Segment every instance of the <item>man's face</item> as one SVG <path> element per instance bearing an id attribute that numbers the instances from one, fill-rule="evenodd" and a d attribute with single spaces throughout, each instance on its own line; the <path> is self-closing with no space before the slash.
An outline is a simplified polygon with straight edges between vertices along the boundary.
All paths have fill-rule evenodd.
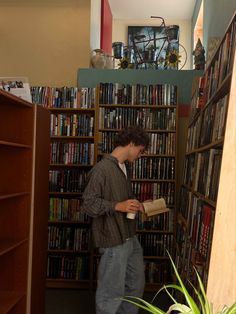
<path id="1" fill-rule="evenodd" d="M 142 145 L 135 146 L 133 143 L 130 143 L 129 146 L 128 156 L 127 160 L 131 162 L 135 161 L 137 159 L 144 153 L 145 149 L 146 148 Z"/>

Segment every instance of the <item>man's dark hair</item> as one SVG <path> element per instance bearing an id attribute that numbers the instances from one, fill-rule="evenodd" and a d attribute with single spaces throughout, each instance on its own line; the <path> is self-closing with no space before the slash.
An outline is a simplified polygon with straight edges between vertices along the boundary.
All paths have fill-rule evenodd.
<path id="1" fill-rule="evenodd" d="M 145 151 L 149 146 L 149 139 L 148 135 L 145 131 L 145 130 L 138 126 L 130 126 L 120 131 L 115 138 L 114 145 L 114 147 L 121 146 L 125 146 L 132 142 L 135 146 L 139 146 L 140 145 L 144 146 Z"/>

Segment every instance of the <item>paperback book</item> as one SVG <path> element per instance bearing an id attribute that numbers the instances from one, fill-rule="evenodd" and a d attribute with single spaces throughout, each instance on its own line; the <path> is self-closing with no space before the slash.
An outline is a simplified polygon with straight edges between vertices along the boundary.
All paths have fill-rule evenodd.
<path id="1" fill-rule="evenodd" d="M 169 208 L 167 208 L 166 203 L 164 198 L 159 198 L 151 201 L 147 201 L 143 202 L 144 209 L 145 213 L 148 217 L 157 215 L 163 213 L 168 212 L 169 210 Z"/>

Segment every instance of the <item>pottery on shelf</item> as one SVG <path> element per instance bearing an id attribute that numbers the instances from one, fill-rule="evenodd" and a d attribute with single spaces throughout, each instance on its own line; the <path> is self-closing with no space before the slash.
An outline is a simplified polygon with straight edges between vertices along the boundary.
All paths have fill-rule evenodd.
<path id="1" fill-rule="evenodd" d="M 92 67 L 97 69 L 101 69 L 105 68 L 106 61 L 106 57 L 103 50 L 101 49 L 95 49 L 92 51 L 91 62 Z"/>

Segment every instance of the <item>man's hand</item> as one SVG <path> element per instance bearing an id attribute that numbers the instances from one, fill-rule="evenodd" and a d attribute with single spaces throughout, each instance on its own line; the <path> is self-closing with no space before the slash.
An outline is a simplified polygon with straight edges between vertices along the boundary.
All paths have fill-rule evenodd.
<path id="1" fill-rule="evenodd" d="M 118 211 L 123 212 L 136 213 L 138 211 L 143 211 L 143 206 L 138 200 L 134 199 L 129 199 L 127 200 L 122 202 L 118 202 L 115 206 L 115 210 Z"/>

